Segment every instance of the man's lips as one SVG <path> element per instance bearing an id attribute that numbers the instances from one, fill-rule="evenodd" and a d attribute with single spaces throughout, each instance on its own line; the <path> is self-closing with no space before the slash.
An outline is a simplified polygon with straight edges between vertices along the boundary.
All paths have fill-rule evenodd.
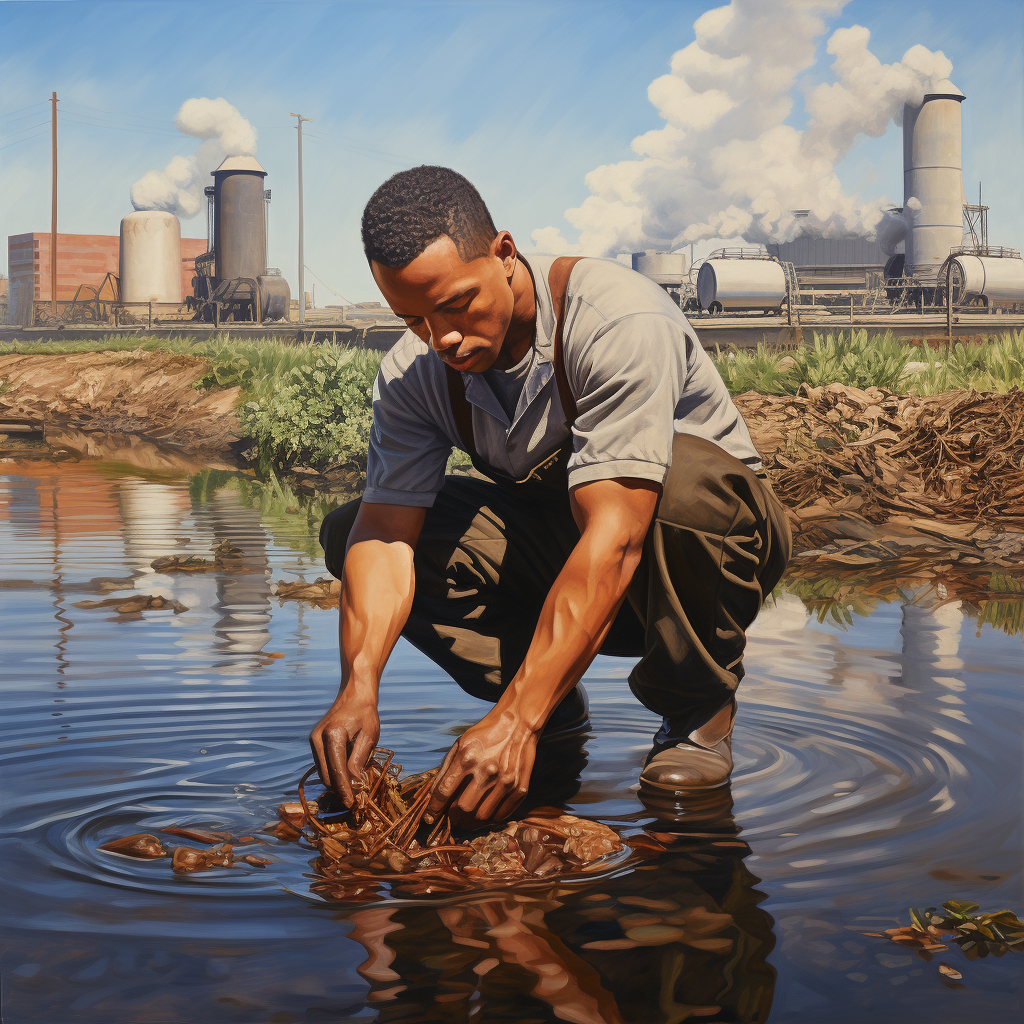
<path id="1" fill-rule="evenodd" d="M 456 370 L 461 370 L 475 359 L 477 352 L 474 350 L 461 357 L 449 356 L 442 356 L 442 361 L 446 363 Z"/>

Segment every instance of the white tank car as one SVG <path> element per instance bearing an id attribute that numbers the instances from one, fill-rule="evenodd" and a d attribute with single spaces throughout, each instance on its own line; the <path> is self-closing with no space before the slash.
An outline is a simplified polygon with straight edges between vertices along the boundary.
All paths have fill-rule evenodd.
<path id="1" fill-rule="evenodd" d="M 710 258 L 699 267 L 696 285 L 697 301 L 700 308 L 714 312 L 729 310 L 769 311 L 779 309 L 785 301 L 787 292 L 785 272 L 780 262 L 766 258 Z"/>

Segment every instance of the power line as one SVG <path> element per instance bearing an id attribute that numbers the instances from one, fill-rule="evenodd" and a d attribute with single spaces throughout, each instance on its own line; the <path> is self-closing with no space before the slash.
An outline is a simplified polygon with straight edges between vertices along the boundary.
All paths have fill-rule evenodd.
<path id="1" fill-rule="evenodd" d="M 306 270 L 318 281 L 325 287 L 344 301 L 348 305 L 353 304 L 352 301 L 345 296 L 330 285 L 321 278 L 306 265 L 304 265 Z"/>
<path id="2" fill-rule="evenodd" d="M 38 101 L 25 107 L 19 108 L 13 111 L 8 112 L 0 116 L 0 118 L 4 118 L 11 117 L 15 114 L 19 114 L 23 111 L 29 110 L 35 107 L 50 102 L 48 101 Z"/>
<path id="3" fill-rule="evenodd" d="M 42 137 L 48 133 L 44 131 L 28 137 L 0 146 L 0 151 L 34 139 Z"/>
<path id="4" fill-rule="evenodd" d="M 49 124 L 49 120 L 37 123 L 36 125 L 30 126 L 13 132 L 5 133 L 0 133 L 0 138 L 9 138 L 27 131 L 29 131 L 44 124 Z"/>

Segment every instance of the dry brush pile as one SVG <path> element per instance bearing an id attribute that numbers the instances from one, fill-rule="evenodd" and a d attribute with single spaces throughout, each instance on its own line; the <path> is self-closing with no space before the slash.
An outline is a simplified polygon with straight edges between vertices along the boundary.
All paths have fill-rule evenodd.
<path id="1" fill-rule="evenodd" d="M 870 523 L 880 523 L 896 515 L 1024 530 L 1024 393 L 1015 388 L 1003 395 L 961 391 L 926 397 L 897 395 L 876 387 L 862 389 L 832 384 L 817 388 L 803 388 L 797 396 L 775 397 L 748 393 L 736 399 L 762 456 L 777 495 L 790 511 L 795 534 L 804 535 L 805 547 L 814 544 L 807 527 L 822 513 L 847 513 Z"/>

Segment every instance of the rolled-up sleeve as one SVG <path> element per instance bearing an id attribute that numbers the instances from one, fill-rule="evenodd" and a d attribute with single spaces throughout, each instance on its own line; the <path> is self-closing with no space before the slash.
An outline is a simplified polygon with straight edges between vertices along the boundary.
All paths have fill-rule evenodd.
<path id="1" fill-rule="evenodd" d="M 380 369 L 373 388 L 373 426 L 370 433 L 367 467 L 367 484 L 363 494 L 363 502 L 422 507 L 431 507 L 443 484 L 447 462 L 452 450 L 452 443 L 432 419 L 426 406 L 423 388 L 414 367 L 405 373 L 396 373 L 386 358 Z"/>
<path id="2" fill-rule="evenodd" d="M 626 316 L 605 325 L 577 349 L 568 343 L 565 350 L 566 373 L 577 404 L 577 417 L 573 430 L 575 450 L 568 463 L 569 488 L 597 480 L 619 478 L 643 479 L 663 484 L 671 459 L 675 408 L 685 384 L 687 371 L 685 335 L 679 323 L 660 313 L 640 313 Z"/>

